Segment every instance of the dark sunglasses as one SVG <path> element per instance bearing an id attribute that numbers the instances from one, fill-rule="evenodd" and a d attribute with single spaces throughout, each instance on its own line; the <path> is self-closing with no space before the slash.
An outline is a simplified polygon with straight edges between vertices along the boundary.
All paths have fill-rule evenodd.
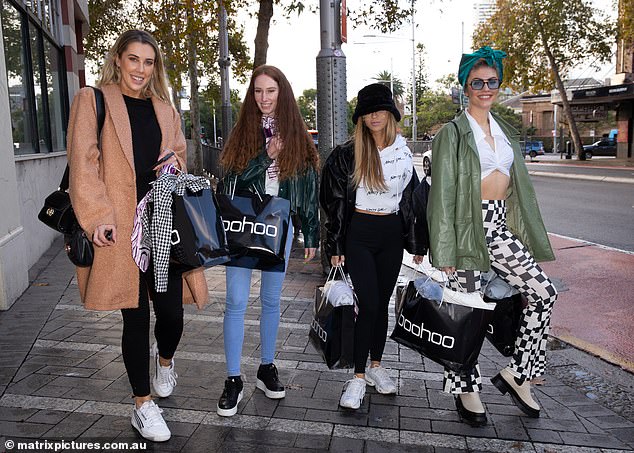
<path id="1" fill-rule="evenodd" d="M 500 80 L 496 78 L 491 78 L 487 80 L 477 79 L 473 79 L 470 83 L 471 88 L 475 90 L 483 90 L 485 83 L 489 89 L 494 90 L 500 88 Z"/>

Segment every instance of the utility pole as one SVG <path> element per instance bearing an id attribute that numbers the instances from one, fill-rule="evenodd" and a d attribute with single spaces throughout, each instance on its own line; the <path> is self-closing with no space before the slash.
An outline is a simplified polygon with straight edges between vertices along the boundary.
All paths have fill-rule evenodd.
<path id="1" fill-rule="evenodd" d="M 222 0 L 219 3 L 220 8 L 219 15 L 219 61 L 221 81 L 221 105 L 222 131 L 223 147 L 226 142 L 232 129 L 232 114 L 230 98 L 229 76 L 230 60 L 228 47 L 227 14 Z"/>
<path id="2" fill-rule="evenodd" d="M 346 76 L 346 59 L 341 49 L 342 38 L 341 29 L 341 0 L 320 0 L 320 35 L 321 49 L 316 59 L 317 87 L 317 126 L 319 134 L 318 148 L 321 165 L 325 162 L 332 149 L 337 145 L 345 142 L 347 135 L 347 115 Z M 330 266 L 329 258 L 325 253 L 321 253 L 322 270 L 327 273 Z M 324 225 L 326 216 L 321 214 L 321 238 L 325 237 Z M 323 243 L 320 250 L 324 250 Z"/>
<path id="3" fill-rule="evenodd" d="M 414 0 L 411 1 L 412 8 L 411 16 L 412 24 L 412 139 L 415 143 L 417 139 L 417 124 L 416 91 L 416 66 L 415 62 L 416 58 L 415 31 L 415 9 Z"/>
<path id="4" fill-rule="evenodd" d="M 319 133 L 319 153 L 322 164 L 335 146 L 346 141 L 347 136 L 347 107 L 346 84 L 346 58 L 341 49 L 341 26 L 340 0 L 320 0 L 320 23 L 321 49 L 316 59 L 317 81 L 317 126 Z"/>

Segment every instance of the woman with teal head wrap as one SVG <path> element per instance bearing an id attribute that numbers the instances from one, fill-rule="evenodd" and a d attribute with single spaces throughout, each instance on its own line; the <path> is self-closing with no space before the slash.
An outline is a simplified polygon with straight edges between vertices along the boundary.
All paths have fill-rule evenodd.
<path id="1" fill-rule="evenodd" d="M 517 139 L 517 131 L 491 110 L 497 98 L 503 74 L 504 51 L 484 47 L 462 57 L 457 77 L 469 100 L 468 107 L 454 120 L 439 131 L 432 144 L 432 180 L 427 207 L 431 261 L 433 266 L 448 274 L 448 285 L 455 291 L 488 293 L 481 279 L 483 273 L 492 269 L 499 278 L 526 298 L 528 305 L 522 312 L 513 355 L 509 364 L 490 380 L 504 394 L 508 393 L 521 411 L 530 417 L 539 417 L 540 407 L 531 394 L 531 380 L 545 373 L 546 342 L 553 305 L 557 297 L 557 290 L 536 262 L 555 259 L 536 201 L 535 193 Z M 479 395 L 483 381 L 479 366 L 475 364 L 462 366 L 459 371 L 445 369 L 443 391 L 454 395 L 456 407 L 462 420 L 473 426 L 487 425 L 487 416 Z M 507 299 L 499 304 L 513 303 Z"/>
<path id="2" fill-rule="evenodd" d="M 463 54 L 460 63 L 458 73 L 458 79 L 461 86 L 465 87 L 469 73 L 477 62 L 481 60 L 485 61 L 487 65 L 496 69 L 498 73 L 498 77 L 501 82 L 503 79 L 503 66 L 502 59 L 508 55 L 504 52 L 499 50 L 495 50 L 488 46 L 485 46 L 470 54 Z"/>

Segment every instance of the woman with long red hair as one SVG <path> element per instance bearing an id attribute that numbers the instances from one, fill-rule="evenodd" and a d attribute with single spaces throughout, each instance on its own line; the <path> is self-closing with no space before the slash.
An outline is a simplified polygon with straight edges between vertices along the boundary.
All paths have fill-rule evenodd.
<path id="1" fill-rule="evenodd" d="M 227 172 L 221 185 L 228 194 L 231 189 L 250 190 L 289 199 L 292 213 L 299 217 L 304 235 L 305 261 L 314 258 L 319 239 L 317 184 L 318 155 L 297 106 L 291 86 L 282 72 L 276 67 L 263 65 L 254 70 L 237 122 L 222 152 L 221 163 Z M 238 267 L 226 267 L 227 296 L 224 323 L 224 344 L 228 375 L 216 412 L 222 416 L 234 416 L 243 393 L 240 365 L 244 331 L 244 316 L 248 302 L 252 270 Z M 285 397 L 285 389 L 279 379 L 277 370 L 273 362 L 280 314 L 280 297 L 286 269 L 281 272 L 262 270 L 260 296 L 262 311 L 260 319 L 261 361 L 257 374 L 256 387 L 272 400 Z M 293 236 L 290 224 L 285 251 L 287 264 Z"/>

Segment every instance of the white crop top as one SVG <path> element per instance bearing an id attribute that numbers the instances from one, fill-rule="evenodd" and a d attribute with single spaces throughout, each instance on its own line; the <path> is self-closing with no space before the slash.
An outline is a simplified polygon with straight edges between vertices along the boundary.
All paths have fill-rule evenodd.
<path id="1" fill-rule="evenodd" d="M 362 181 L 356 191 L 356 197 L 355 208 L 366 211 L 381 213 L 394 213 L 398 212 L 402 194 L 403 191 L 412 178 L 413 166 L 413 161 L 412 154 L 403 137 L 398 135 L 393 144 L 379 152 L 383 174 L 387 187 L 387 191 L 368 191 Z"/>
<path id="2" fill-rule="evenodd" d="M 513 151 L 510 142 L 498 124 L 489 112 L 489 119 L 491 134 L 494 140 L 495 148 L 494 150 L 485 139 L 486 135 L 475 119 L 465 109 L 465 113 L 469 121 L 473 133 L 479 156 L 481 169 L 481 180 L 485 178 L 495 171 L 499 171 L 506 176 L 510 176 L 510 169 L 513 163 L 514 157 Z"/>

